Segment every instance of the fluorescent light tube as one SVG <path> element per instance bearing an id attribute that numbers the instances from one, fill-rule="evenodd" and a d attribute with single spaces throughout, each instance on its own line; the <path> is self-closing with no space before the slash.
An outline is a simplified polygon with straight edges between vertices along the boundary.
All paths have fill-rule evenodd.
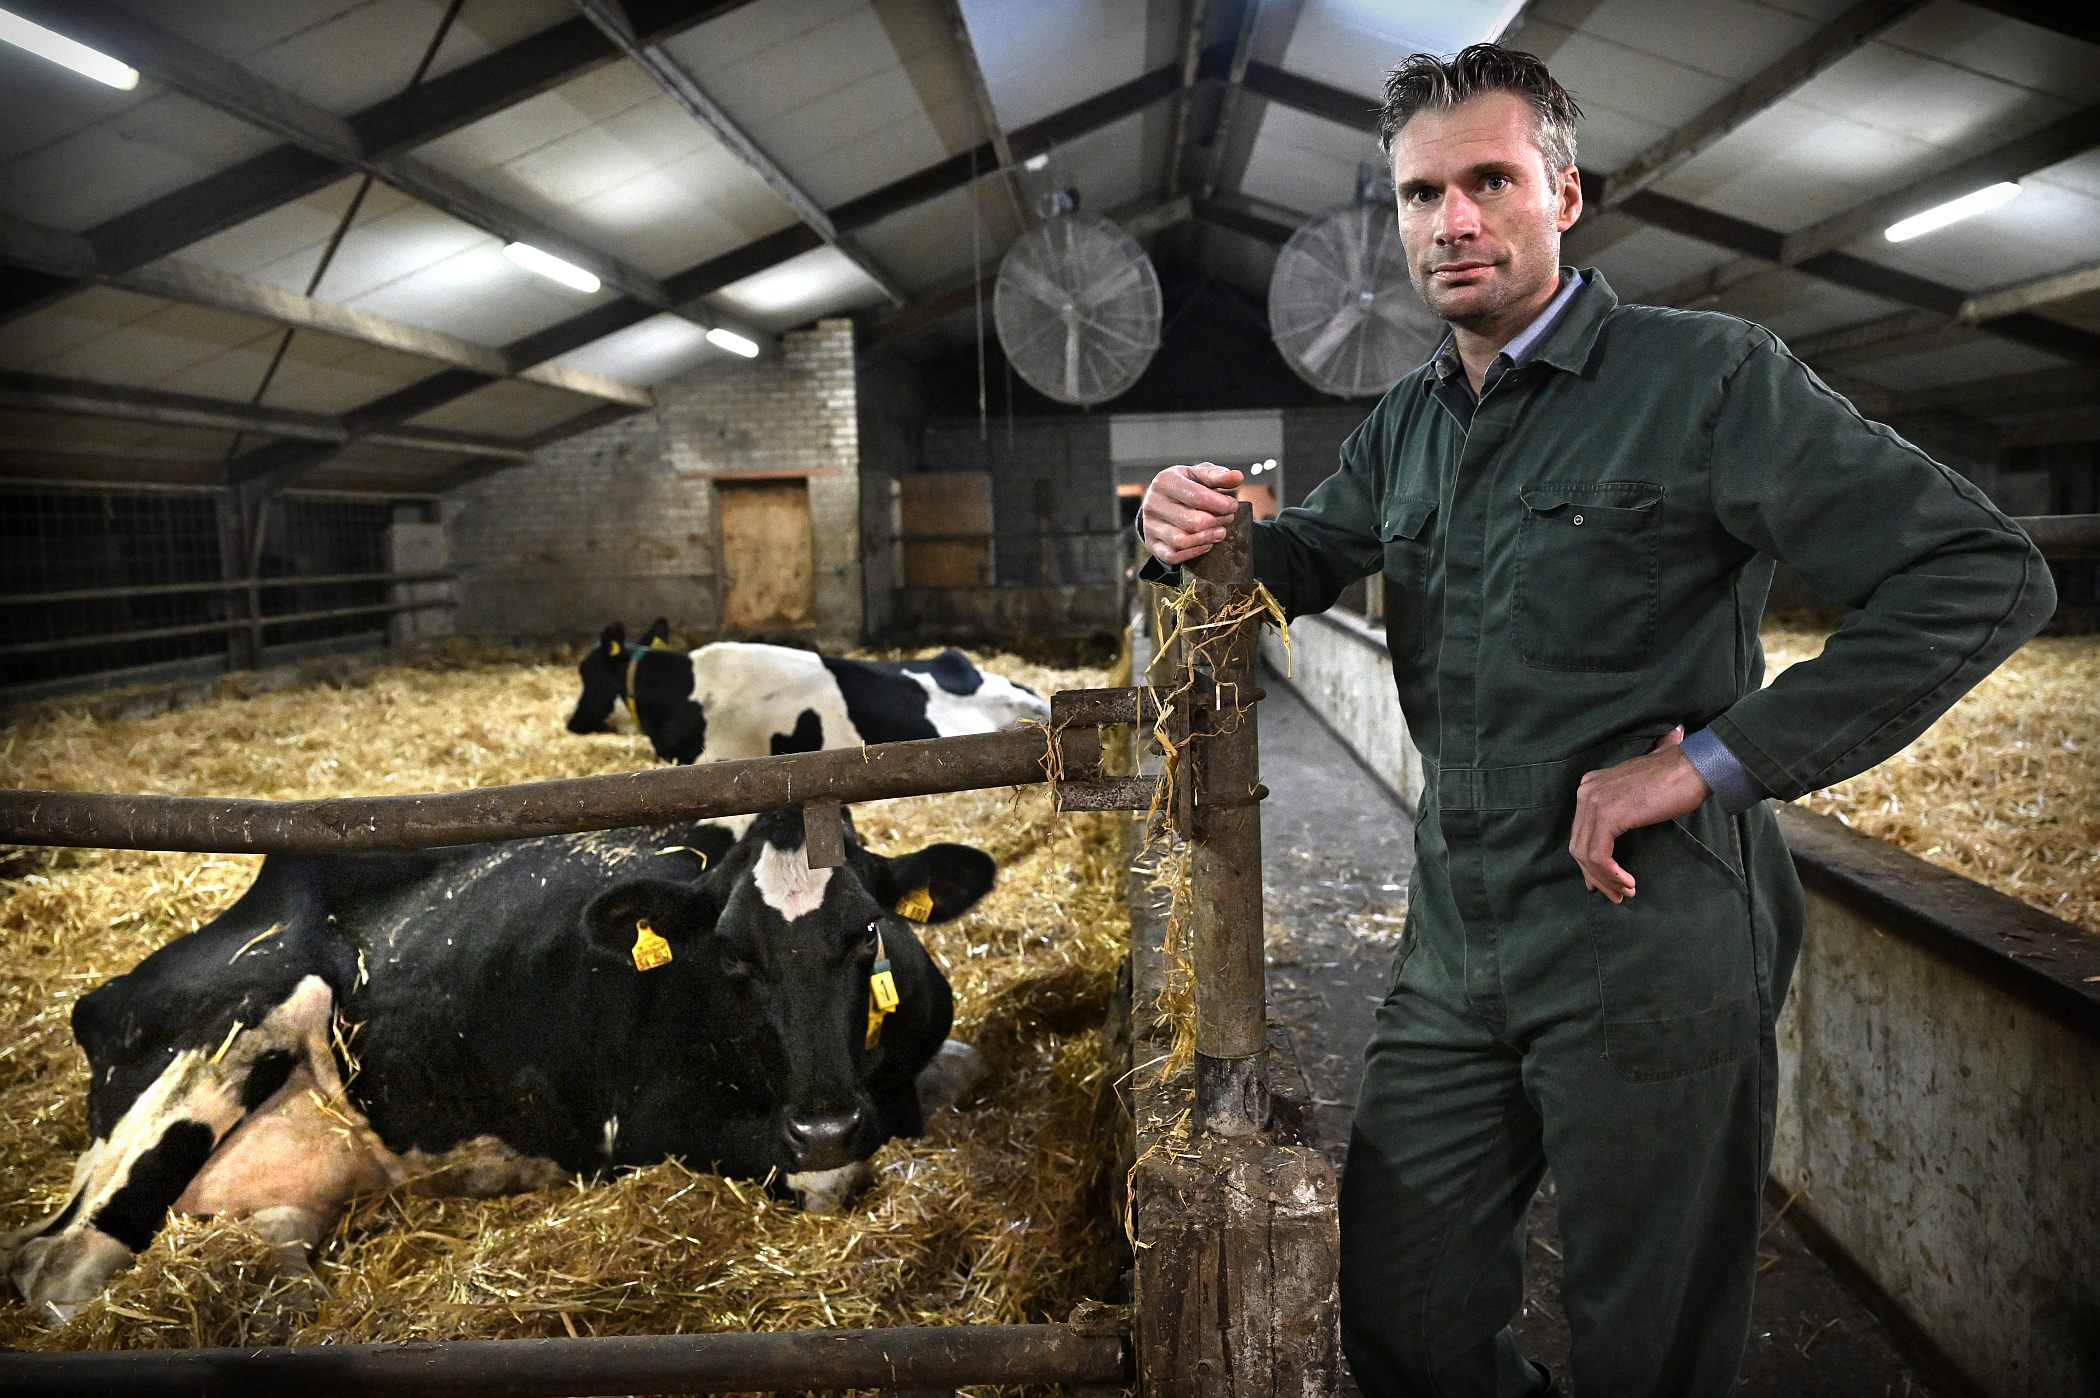
<path id="1" fill-rule="evenodd" d="M 6 11 L 0 9 L 0 40 L 119 90 L 133 90 L 141 76 L 137 70 L 78 42 Z"/>
<path id="2" fill-rule="evenodd" d="M 505 245 L 503 252 L 519 265 L 580 292 L 593 293 L 600 289 L 600 279 L 588 271 L 526 243 L 513 242 Z"/>
<path id="3" fill-rule="evenodd" d="M 1885 235 L 1889 242 L 1902 242 L 1946 226 L 1960 220 L 1995 208 L 2009 201 L 2020 193 L 2021 186 L 2013 182 L 2001 182 L 1976 191 L 1900 221 L 1887 228 Z"/>
<path id="4" fill-rule="evenodd" d="M 1047 167 L 1049 160 L 1048 153 L 1038 153 L 1021 162 L 1023 169 L 1032 172 L 1037 172 Z"/>
<path id="5" fill-rule="evenodd" d="M 759 352 L 759 346 L 751 340 L 721 327 L 708 329 L 704 339 L 720 348 L 746 358 L 756 357 Z"/>

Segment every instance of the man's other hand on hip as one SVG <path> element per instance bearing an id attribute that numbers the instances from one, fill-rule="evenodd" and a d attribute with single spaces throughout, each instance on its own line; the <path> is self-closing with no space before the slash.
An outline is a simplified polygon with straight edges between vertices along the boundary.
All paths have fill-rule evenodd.
<path id="1" fill-rule="evenodd" d="M 1615 840 L 1625 832 L 1677 818 L 1696 809 L 1710 795 L 1706 782 L 1680 749 L 1686 733 L 1681 726 L 1664 736 L 1648 754 L 1585 774 L 1578 786 L 1570 852 L 1582 869 L 1585 885 L 1617 904 L 1636 893 L 1636 879 L 1614 857 Z"/>

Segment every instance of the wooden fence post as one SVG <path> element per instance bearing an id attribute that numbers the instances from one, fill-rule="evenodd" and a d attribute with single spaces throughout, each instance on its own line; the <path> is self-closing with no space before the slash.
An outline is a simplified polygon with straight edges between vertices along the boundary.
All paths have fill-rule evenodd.
<path id="1" fill-rule="evenodd" d="M 1214 666 L 1194 687 L 1197 713 L 1188 769 L 1195 794 L 1191 833 L 1191 949 L 1196 991 L 1196 1058 L 1193 1083 L 1137 1074 L 1133 1106 L 1136 1136 L 1129 1202 L 1136 1243 L 1136 1350 L 1140 1387 L 1147 1398 L 1307 1398 L 1339 1392 L 1337 1182 L 1327 1155 L 1302 1132 L 1309 1097 L 1293 1062 L 1266 1042 L 1255 649 L 1260 621 L 1251 615 L 1222 643 L 1196 632 Z M 1228 539 L 1195 567 L 1196 604 L 1182 634 L 1251 595 L 1251 518 L 1243 503 Z M 1133 893 L 1133 930 L 1142 929 L 1134 958 L 1133 1059 L 1156 1063 L 1166 1046 L 1143 1012 L 1158 996 L 1164 973 L 1141 897 Z M 1192 1128 L 1184 1141 L 1175 1127 L 1185 1116 Z"/>

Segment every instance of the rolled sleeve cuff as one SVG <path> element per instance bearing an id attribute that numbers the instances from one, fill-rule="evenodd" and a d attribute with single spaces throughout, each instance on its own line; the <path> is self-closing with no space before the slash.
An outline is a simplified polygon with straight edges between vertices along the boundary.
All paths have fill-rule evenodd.
<path id="1" fill-rule="evenodd" d="M 1684 754 L 1705 781 L 1724 811 L 1731 815 L 1746 811 L 1771 795 L 1711 729 L 1702 729 L 1686 737 L 1682 745 Z"/>

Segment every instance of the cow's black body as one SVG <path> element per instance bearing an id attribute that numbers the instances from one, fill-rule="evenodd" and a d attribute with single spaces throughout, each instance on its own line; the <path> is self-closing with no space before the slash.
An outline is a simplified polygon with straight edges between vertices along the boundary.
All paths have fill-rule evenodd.
<path id="1" fill-rule="evenodd" d="M 895 906 L 912 889 L 928 889 L 935 921 L 967 909 L 993 882 L 989 857 L 952 844 L 889 860 L 849 840 L 846 868 L 809 871 L 799 814 L 760 816 L 740 840 L 715 825 L 666 826 L 399 855 L 272 856 L 234 907 L 81 999 L 73 1027 L 90 1064 L 89 1121 L 99 1148 L 120 1136 L 136 1159 L 107 1189 L 83 1189 L 38 1240 L 90 1223 L 135 1252 L 182 1194 L 210 1150 L 234 1132 L 197 1125 L 197 1110 L 160 1106 L 175 1076 L 239 1075 L 210 1090 L 239 1094 L 238 1112 L 251 1112 L 279 1093 L 299 1060 L 297 1048 L 253 1038 L 301 990 L 317 1003 L 324 982 L 349 1052 L 335 1054 L 347 1101 L 394 1158 L 435 1158 L 479 1140 L 574 1175 L 680 1157 L 697 1168 L 778 1180 L 851 1166 L 888 1139 L 922 1130 L 919 1073 L 941 1051 L 953 1015 L 949 986 Z M 869 981 L 878 933 L 898 989 L 898 1005 L 868 1044 Z M 669 943 L 669 962 L 639 970 L 633 948 L 640 923 Z M 220 1070 L 205 1055 L 239 1040 L 246 1046 Z"/>

